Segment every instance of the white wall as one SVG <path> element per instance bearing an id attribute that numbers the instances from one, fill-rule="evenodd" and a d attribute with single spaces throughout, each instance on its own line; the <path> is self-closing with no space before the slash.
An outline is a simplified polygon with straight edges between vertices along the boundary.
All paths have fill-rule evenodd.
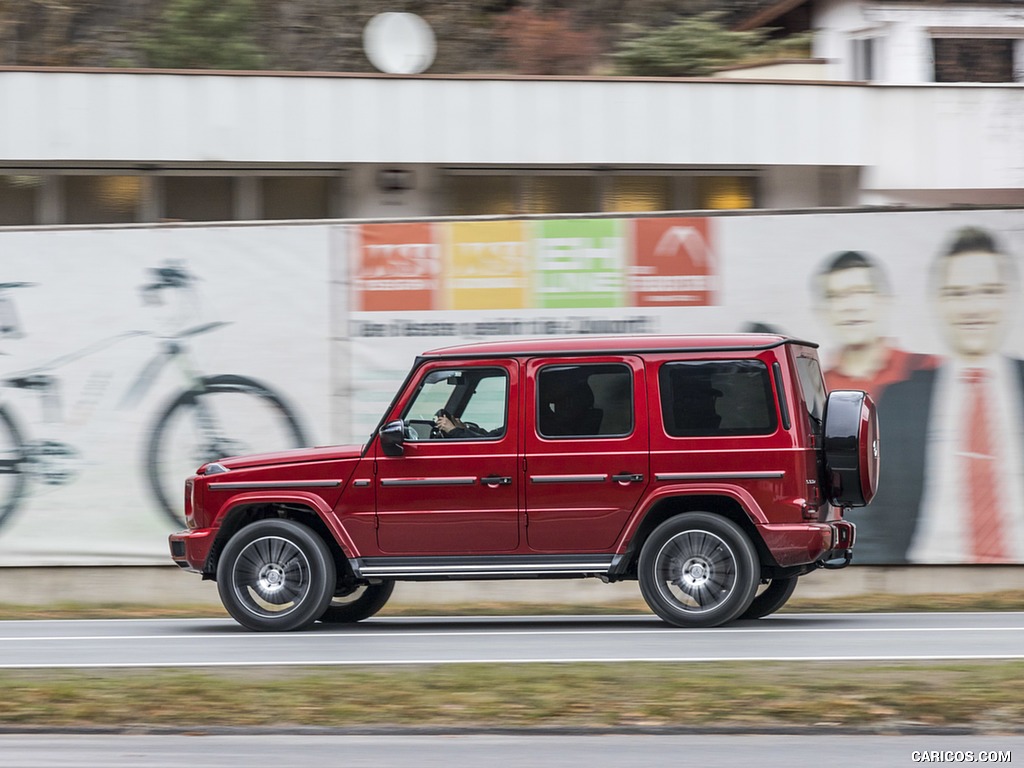
<path id="1" fill-rule="evenodd" d="M 867 159 L 851 123 L 863 112 L 863 93 L 847 85 L 766 83 L 738 81 L 401 78 L 361 76 L 233 75 L 0 71 L 0 162 L 61 164 L 69 162 L 246 163 L 533 164 L 858 164 Z"/>
<path id="2" fill-rule="evenodd" d="M 865 171 L 864 189 L 916 190 L 1024 189 L 1024 86 L 1012 85 L 1002 89 L 965 85 L 952 89 L 935 86 L 878 89 L 873 103 L 873 133 L 877 138 L 874 161 Z"/>

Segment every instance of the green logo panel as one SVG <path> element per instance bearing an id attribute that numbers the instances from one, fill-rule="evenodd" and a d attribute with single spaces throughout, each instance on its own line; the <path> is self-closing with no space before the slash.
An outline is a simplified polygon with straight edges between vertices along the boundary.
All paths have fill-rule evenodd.
<path id="1" fill-rule="evenodd" d="M 534 238 L 534 306 L 541 308 L 560 308 L 577 309 L 619 307 L 625 304 L 626 241 L 625 236 L 625 221 L 617 219 L 541 221 L 537 223 Z"/>

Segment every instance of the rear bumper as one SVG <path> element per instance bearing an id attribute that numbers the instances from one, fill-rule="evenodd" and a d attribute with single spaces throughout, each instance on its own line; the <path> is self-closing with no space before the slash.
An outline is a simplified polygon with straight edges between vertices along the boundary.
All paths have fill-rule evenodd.
<path id="1" fill-rule="evenodd" d="M 812 564 L 817 564 L 837 560 L 848 560 L 852 555 L 856 536 L 855 525 L 845 519 L 826 522 L 783 524 L 773 524 L 758 526 L 767 547 L 780 567 L 789 567 Z"/>
<path id="2" fill-rule="evenodd" d="M 214 529 L 198 529 L 196 530 L 185 530 L 174 533 L 168 537 L 171 559 L 180 567 L 185 570 L 198 573 L 203 573 L 214 539 Z"/>

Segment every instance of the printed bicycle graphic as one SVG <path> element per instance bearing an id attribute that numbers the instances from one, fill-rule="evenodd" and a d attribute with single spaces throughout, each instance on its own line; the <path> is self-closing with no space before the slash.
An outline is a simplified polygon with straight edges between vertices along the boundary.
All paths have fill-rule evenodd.
<path id="1" fill-rule="evenodd" d="M 51 430 L 58 428 L 57 436 L 33 436 L 21 425 L 25 422 L 9 402 L 0 402 L 0 526 L 7 522 L 27 498 L 33 485 L 61 486 L 75 480 L 86 460 L 81 448 L 60 438 L 59 428 L 68 423 L 61 404 L 61 378 L 53 372 L 62 366 L 134 337 L 151 336 L 157 344 L 157 353 L 145 364 L 120 401 L 124 409 L 137 404 L 171 362 L 180 374 L 182 386 L 158 411 L 148 431 L 143 458 L 146 484 L 157 507 L 179 528 L 185 527 L 183 503 L 184 479 L 204 462 L 234 455 L 301 447 L 308 444 L 301 421 L 285 399 L 268 386 L 250 377 L 232 374 L 207 375 L 200 371 L 190 355 L 189 340 L 230 324 L 226 322 L 206 322 L 164 335 L 143 331 L 131 331 L 113 336 L 35 367 L 0 378 L 0 387 L 36 394 L 43 410 L 43 423 Z M 197 279 L 181 265 L 171 264 L 148 270 L 154 280 L 141 287 L 146 303 L 163 303 L 166 295 L 185 294 Z M 19 335 L 9 292 L 33 285 L 25 282 L 0 283 L 0 333 Z"/>

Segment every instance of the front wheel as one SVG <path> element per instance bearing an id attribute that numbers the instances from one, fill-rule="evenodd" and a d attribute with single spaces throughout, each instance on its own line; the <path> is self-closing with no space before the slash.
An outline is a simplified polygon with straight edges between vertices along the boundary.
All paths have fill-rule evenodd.
<path id="1" fill-rule="evenodd" d="M 742 620 L 753 620 L 762 618 L 778 611 L 786 604 L 796 589 L 798 577 L 772 579 L 764 589 L 756 595 L 748 608 L 738 618 Z"/>
<path id="2" fill-rule="evenodd" d="M 220 598 L 227 611 L 239 624 L 256 631 L 289 631 L 308 627 L 320 617 L 331 600 L 336 578 L 334 559 L 324 541 L 308 527 L 287 519 L 268 519 L 255 522 L 243 528 L 229 540 L 220 557 L 217 569 L 217 582 Z"/>
<path id="3" fill-rule="evenodd" d="M 655 529 L 644 544 L 640 556 L 638 574 L 641 593 L 652 610 L 668 623 L 681 627 L 715 627 L 733 620 L 750 606 L 758 584 L 759 568 L 757 555 L 747 535 L 732 521 L 711 513 L 693 512 L 670 518 Z"/>
<path id="4" fill-rule="evenodd" d="M 380 611 L 388 601 L 394 589 L 394 581 L 384 581 L 380 583 L 356 586 L 349 592 L 343 595 L 335 595 L 318 621 L 329 624 L 352 623 L 371 617 Z"/>
<path id="5" fill-rule="evenodd" d="M 183 481 L 202 464 L 231 456 L 304 447 L 308 442 L 297 417 L 282 397 L 261 383 L 243 376 L 219 375 L 203 377 L 196 388 L 184 392 L 174 398 L 161 414 L 151 431 L 146 454 L 146 470 L 150 488 L 159 507 L 178 529 L 184 528 Z"/>

